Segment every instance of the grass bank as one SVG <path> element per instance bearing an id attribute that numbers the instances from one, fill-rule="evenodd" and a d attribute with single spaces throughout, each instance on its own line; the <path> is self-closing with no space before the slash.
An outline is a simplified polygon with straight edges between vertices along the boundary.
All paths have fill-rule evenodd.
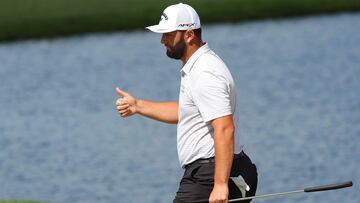
<path id="1" fill-rule="evenodd" d="M 27 200 L 0 200 L 0 203 L 42 203 L 42 202 Z"/>
<path id="2" fill-rule="evenodd" d="M 80 33 L 136 29 L 144 29 L 145 26 L 158 22 L 162 10 L 168 5 L 180 2 L 173 0 L 164 1 L 152 0 L 132 0 L 130 1 L 120 0 L 12 0 L 0 0 L 0 41 L 22 39 L 27 38 L 50 37 L 62 35 L 68 35 Z M 236 22 L 256 19 L 273 18 L 323 13 L 329 13 L 343 11 L 360 11 L 360 0 L 226 0 L 222 1 L 214 0 L 184 0 L 181 2 L 191 4 L 198 12 L 203 23 L 225 22 Z"/>

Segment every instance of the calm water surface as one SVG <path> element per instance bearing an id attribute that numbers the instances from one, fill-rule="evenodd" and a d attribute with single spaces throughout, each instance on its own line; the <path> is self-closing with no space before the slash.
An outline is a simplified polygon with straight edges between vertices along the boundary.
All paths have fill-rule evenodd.
<path id="1" fill-rule="evenodd" d="M 61 39 L 18 42 L 0 45 L 0 199 L 36 199 L 59 203 L 111 203 L 126 202 L 167 203 L 171 202 L 183 172 L 178 163 L 176 151 L 176 126 L 163 124 L 138 117 L 121 120 L 115 110 L 114 103 L 117 97 L 114 88 L 118 86 L 138 97 L 154 100 L 176 100 L 178 95 L 180 62 L 166 58 L 164 47 L 159 42 L 161 36 L 148 32 L 137 31 L 121 33 L 97 34 Z M 253 202 L 284 203 L 325 203 L 334 202 L 359 203 L 360 153 L 360 49 L 360 13 L 353 13 L 270 21 L 263 21 L 241 24 L 228 24 L 204 27 L 204 38 L 213 50 L 224 59 L 232 72 L 241 98 L 241 126 L 247 141 L 246 151 L 258 165 L 259 174 L 258 194 L 284 191 L 347 180 L 354 180 L 354 188 L 328 192 L 292 196 L 269 200 L 258 200 Z"/>

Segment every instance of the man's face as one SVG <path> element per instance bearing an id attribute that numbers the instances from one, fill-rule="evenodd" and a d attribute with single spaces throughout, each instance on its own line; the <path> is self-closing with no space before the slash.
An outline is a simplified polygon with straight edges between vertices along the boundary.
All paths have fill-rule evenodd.
<path id="1" fill-rule="evenodd" d="M 166 53 L 168 57 L 175 59 L 181 59 L 184 55 L 185 54 L 186 44 L 184 38 L 184 33 L 186 32 L 180 31 L 174 31 L 172 32 L 163 34 L 161 39 L 161 43 L 164 44 L 167 49 L 167 51 Z"/>

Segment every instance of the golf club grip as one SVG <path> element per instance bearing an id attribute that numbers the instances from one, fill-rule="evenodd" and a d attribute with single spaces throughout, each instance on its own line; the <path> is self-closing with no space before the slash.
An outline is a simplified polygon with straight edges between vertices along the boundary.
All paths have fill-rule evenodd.
<path id="1" fill-rule="evenodd" d="M 325 191 L 330 190 L 339 189 L 347 187 L 351 187 L 353 185 L 352 181 L 350 181 L 346 182 L 340 183 L 325 185 L 313 187 L 309 187 L 304 189 L 304 192 L 312 192 Z"/>

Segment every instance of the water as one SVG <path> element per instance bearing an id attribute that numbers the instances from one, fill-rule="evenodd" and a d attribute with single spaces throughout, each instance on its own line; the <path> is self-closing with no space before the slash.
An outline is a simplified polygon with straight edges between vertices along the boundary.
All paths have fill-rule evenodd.
<path id="1" fill-rule="evenodd" d="M 93 34 L 62 39 L 19 42 L 0 45 L 0 181 L 0 199 L 36 199 L 59 203 L 106 203 L 129 202 L 166 203 L 171 202 L 183 171 L 179 166 L 176 151 L 176 126 L 163 124 L 140 117 L 120 119 L 115 110 L 114 103 L 117 97 L 114 88 L 118 86 L 138 97 L 160 101 L 177 99 L 178 94 L 180 62 L 168 59 L 160 42 L 160 36 L 149 32 L 136 31 L 104 34 Z M 359 169 L 360 163 L 360 124 L 360 13 L 353 13 L 270 21 L 263 21 L 240 24 L 225 24 L 204 27 L 204 38 L 213 50 L 224 59 L 232 72 L 239 89 L 242 116 L 240 125 L 247 139 L 246 151 L 258 165 L 259 175 L 258 194 L 285 191 L 346 180 L 354 180 L 354 188 L 322 193 L 298 195 L 269 200 L 258 200 L 253 202 L 283 203 L 360 202 L 358 181 L 360 177 Z"/>

